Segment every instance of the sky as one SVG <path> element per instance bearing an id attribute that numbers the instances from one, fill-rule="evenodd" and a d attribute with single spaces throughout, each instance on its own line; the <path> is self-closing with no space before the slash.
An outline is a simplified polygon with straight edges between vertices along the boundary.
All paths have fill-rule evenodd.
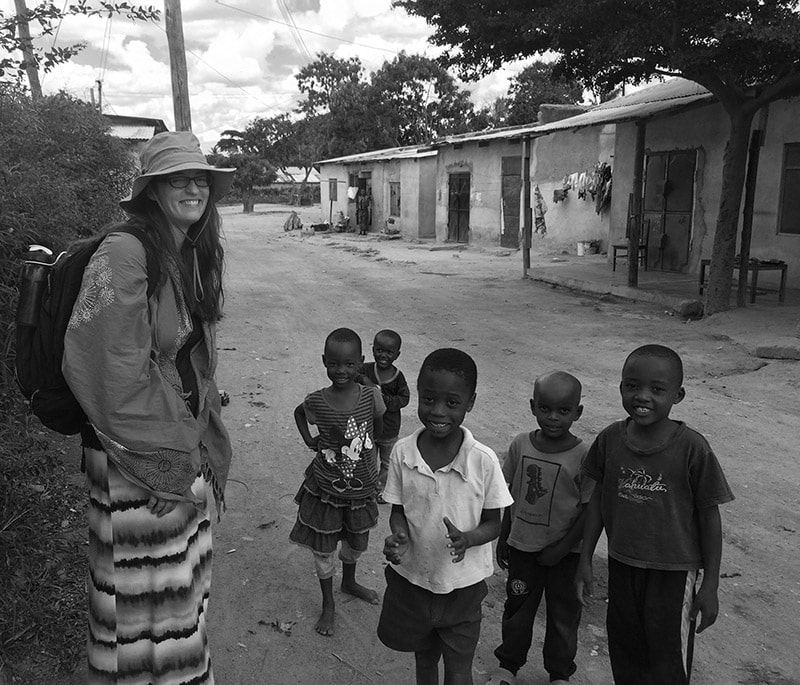
<path id="1" fill-rule="evenodd" d="M 333 53 L 338 59 L 358 56 L 367 72 L 374 71 L 401 51 L 435 57 L 439 50 L 426 42 L 432 31 L 424 20 L 391 7 L 391 0 L 181 0 L 193 132 L 208 153 L 226 129 L 241 130 L 256 117 L 271 117 L 293 110 L 301 96 L 294 76 L 320 52 Z M 133 22 L 122 18 L 68 17 L 57 28 L 56 35 L 39 39 L 38 45 L 85 43 L 87 47 L 67 64 L 41 76 L 44 93 L 65 90 L 83 100 L 97 99 L 97 80 L 101 80 L 103 112 L 163 119 L 171 131 L 174 127 L 167 40 L 163 18 L 163 5 L 157 0 L 143 0 L 162 10 L 160 23 Z M 525 66 L 515 62 L 477 82 L 463 84 L 478 107 L 506 94 L 510 78 Z M 14 0 L 0 0 L 0 8 L 7 15 L 14 13 Z"/>

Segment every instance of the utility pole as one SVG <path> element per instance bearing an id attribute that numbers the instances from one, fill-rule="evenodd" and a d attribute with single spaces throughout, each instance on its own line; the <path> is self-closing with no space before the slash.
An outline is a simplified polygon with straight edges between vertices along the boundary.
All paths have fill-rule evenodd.
<path id="1" fill-rule="evenodd" d="M 191 114 L 188 90 L 188 77 L 187 72 L 180 0 L 164 0 L 165 10 L 165 20 L 169 54 L 175 124 L 175 128 L 179 131 L 191 131 Z"/>
<path id="2" fill-rule="evenodd" d="M 98 111 L 102 113 L 103 106 L 102 99 L 102 80 L 96 80 L 98 91 L 98 98 L 97 107 Z"/>
<path id="3" fill-rule="evenodd" d="M 38 67 L 32 45 L 31 37 L 27 17 L 27 8 L 24 0 L 15 0 L 15 5 L 20 42 L 26 71 L 30 87 L 31 93 L 33 99 L 41 99 L 43 96 L 38 74 Z"/>

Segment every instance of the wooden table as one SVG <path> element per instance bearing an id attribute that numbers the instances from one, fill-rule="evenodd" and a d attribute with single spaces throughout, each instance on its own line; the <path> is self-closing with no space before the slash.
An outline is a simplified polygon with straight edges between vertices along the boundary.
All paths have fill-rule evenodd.
<path id="1" fill-rule="evenodd" d="M 786 262 L 779 260 L 761 260 L 753 258 L 748 261 L 748 273 L 750 276 L 750 303 L 755 303 L 758 286 L 759 273 L 765 271 L 780 271 L 780 283 L 777 291 L 779 295 L 779 302 L 783 303 L 785 299 L 785 295 L 788 267 Z M 703 293 L 704 286 L 706 279 L 706 268 L 710 265 L 711 259 L 701 259 L 699 281 L 699 294 Z M 734 262 L 734 268 L 737 272 L 740 268 L 740 259 L 736 258 Z M 762 292 L 777 292 L 772 288 L 765 288 L 761 287 Z"/>

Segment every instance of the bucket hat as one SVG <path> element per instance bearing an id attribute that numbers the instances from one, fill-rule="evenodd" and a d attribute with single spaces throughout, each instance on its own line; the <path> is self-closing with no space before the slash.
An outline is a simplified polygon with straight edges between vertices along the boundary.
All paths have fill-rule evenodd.
<path id="1" fill-rule="evenodd" d="M 212 175 L 211 200 L 216 202 L 230 189 L 235 169 L 213 167 L 208 164 L 197 139 L 190 131 L 160 132 L 146 142 L 139 153 L 140 166 L 141 170 L 139 175 L 133 182 L 130 194 L 118 204 L 127 212 L 135 209 L 140 196 L 150 181 L 156 177 L 186 171 L 207 171 Z"/>

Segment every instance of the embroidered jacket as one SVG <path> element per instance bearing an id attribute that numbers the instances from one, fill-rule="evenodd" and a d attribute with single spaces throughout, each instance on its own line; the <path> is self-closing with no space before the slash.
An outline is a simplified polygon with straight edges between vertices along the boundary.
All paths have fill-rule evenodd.
<path id="1" fill-rule="evenodd" d="M 167 279 L 148 302 L 145 250 L 138 239 L 126 233 L 110 233 L 92 257 L 84 273 L 82 285 L 66 334 L 63 370 L 65 378 L 88 417 L 106 453 L 129 479 L 156 494 L 181 500 L 201 468 L 213 487 L 219 505 L 226 481 L 231 457 L 230 440 L 220 418 L 221 401 L 214 377 L 217 362 L 214 325 L 203 322 L 203 339 L 190 351 L 190 361 L 197 380 L 197 416 L 188 408 L 176 362 L 177 353 L 192 332 L 191 314 L 184 299 L 176 264 L 166 264 Z"/>

